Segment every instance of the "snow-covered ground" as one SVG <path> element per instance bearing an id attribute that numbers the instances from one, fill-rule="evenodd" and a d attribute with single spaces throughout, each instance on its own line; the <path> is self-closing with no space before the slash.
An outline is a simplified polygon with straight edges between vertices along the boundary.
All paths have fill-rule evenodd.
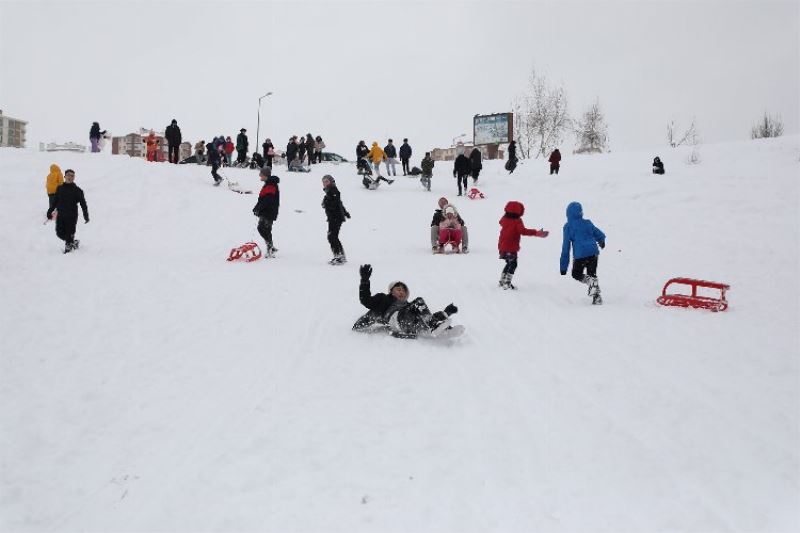
<path id="1" fill-rule="evenodd" d="M 417 179 L 398 177 L 394 185 L 367 192 L 350 165 L 320 165 L 307 175 L 288 175 L 281 169 L 281 211 L 274 230 L 279 258 L 247 264 L 225 262 L 229 249 L 257 237 L 252 209 L 256 197 L 214 188 L 207 167 L 147 163 L 107 154 L 52 154 L 4 149 L 0 154 L 0 512 L 1 531 L 377 531 L 800 531 L 800 260 L 799 137 L 703 146 L 701 165 L 687 165 L 683 149 L 565 157 L 560 176 L 549 176 L 544 161 L 525 161 L 512 176 L 488 161 L 479 183 L 485 200 L 458 199 L 451 163 L 437 162 L 431 193 L 423 191 Z M 373 264 L 372 291 L 385 291 L 389 281 L 401 279 L 436 310 L 453 301 L 468 332 L 455 342 L 411 341 L 352 333 L 351 325 L 364 311 L 358 300 L 358 264 Z M 574 199 L 608 238 L 598 266 L 605 305 L 592 307 L 583 286 L 558 271 L 565 206 Z M 88 202 L 92 222 L 78 225 L 81 250 L 65 256 L 51 224 L 42 225 L 47 204 L 43 181 L 52 162 L 75 170 Z M 498 223 L 507 200 L 524 201 L 526 225 L 552 231 L 548 239 L 523 238 L 515 291 L 499 290 Z M 666 280 L 677 275 L 729 282 L 730 309 L 724 313 L 661 307 L 654 302 Z M 431 256 L 428 224 L 439 196 L 454 201 L 470 228 L 471 254 Z M 352 218 L 341 229 L 349 264 L 330 267 L 320 176 L 334 174 Z M 257 192 L 256 171 L 231 169 L 222 173 Z M 650 163 L 657 152 L 666 163 L 666 176 L 650 175 Z"/>

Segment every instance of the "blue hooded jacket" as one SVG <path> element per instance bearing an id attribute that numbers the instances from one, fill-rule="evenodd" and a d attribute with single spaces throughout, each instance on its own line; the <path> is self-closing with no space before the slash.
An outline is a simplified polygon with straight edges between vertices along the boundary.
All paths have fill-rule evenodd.
<path id="1" fill-rule="evenodd" d="M 606 236 L 602 231 L 595 227 L 591 221 L 583 219 L 583 211 L 580 202 L 571 202 L 566 208 L 567 222 L 563 228 L 563 236 L 562 251 L 560 259 L 560 269 L 562 273 L 568 270 L 570 255 L 570 245 L 572 245 L 574 259 L 579 259 L 599 254 L 598 242 L 604 243 Z"/>

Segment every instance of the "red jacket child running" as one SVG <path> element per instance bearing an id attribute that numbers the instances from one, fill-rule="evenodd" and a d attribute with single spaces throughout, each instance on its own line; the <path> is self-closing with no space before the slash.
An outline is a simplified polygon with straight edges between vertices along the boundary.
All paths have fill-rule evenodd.
<path id="1" fill-rule="evenodd" d="M 524 206 L 521 202 L 511 201 L 506 204 L 504 216 L 500 220 L 501 230 L 498 245 L 500 259 L 505 260 L 506 264 L 503 270 L 499 284 L 504 289 L 515 289 L 511 282 L 517 266 L 517 253 L 520 249 L 520 240 L 522 235 L 544 238 L 548 236 L 549 232 L 545 230 L 539 230 L 526 228 L 521 218 L 524 213 Z"/>

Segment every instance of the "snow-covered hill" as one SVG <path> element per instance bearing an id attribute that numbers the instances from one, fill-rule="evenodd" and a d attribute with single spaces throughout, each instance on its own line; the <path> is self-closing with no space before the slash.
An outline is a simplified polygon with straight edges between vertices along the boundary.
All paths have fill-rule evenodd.
<path id="1" fill-rule="evenodd" d="M 155 164 L 102 154 L 51 154 L 3 149 L 0 153 L 0 248 L 0 531 L 795 531 L 800 529 L 800 364 L 799 137 L 704 146 L 701 165 L 686 165 L 683 150 L 660 150 L 668 174 L 650 175 L 651 152 L 564 157 L 560 176 L 549 176 L 543 161 L 526 161 L 510 176 L 499 162 L 487 162 L 479 183 L 485 200 L 458 199 L 451 163 L 438 162 L 430 194 L 412 177 L 374 191 L 363 189 L 352 165 L 320 165 L 304 176 L 281 173 L 281 209 L 274 231 L 279 258 L 242 265 L 225 262 L 229 249 L 257 237 L 252 209 L 256 197 L 213 187 L 206 166 Z M 358 266 L 373 264 L 373 292 L 400 278 L 437 310 L 454 301 L 466 336 L 447 344 L 353 334 L 351 325 L 364 310 L 358 300 Z M 605 306 L 591 306 L 584 286 L 558 273 L 565 206 L 574 199 L 608 238 L 598 266 Z M 65 256 L 50 224 L 42 225 L 47 204 L 43 181 L 52 162 L 75 170 L 90 207 L 91 223 L 77 227 L 82 250 Z M 526 226 L 551 230 L 548 239 L 524 238 L 513 292 L 499 289 L 498 221 L 508 200 L 524 201 Z M 722 313 L 659 307 L 654 302 L 666 280 L 677 275 L 729 282 L 730 310 Z M 429 221 L 440 195 L 456 203 L 470 230 L 470 255 L 432 256 L 428 244 Z M 349 264 L 330 267 L 320 179 L 325 172 L 335 176 L 352 219 L 341 230 Z M 256 171 L 230 169 L 222 173 L 256 192 Z"/>

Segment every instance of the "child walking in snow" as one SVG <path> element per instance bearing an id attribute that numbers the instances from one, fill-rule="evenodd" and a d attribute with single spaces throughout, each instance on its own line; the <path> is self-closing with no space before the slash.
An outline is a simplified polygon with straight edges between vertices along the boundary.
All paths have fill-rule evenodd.
<path id="1" fill-rule="evenodd" d="M 524 213 L 524 206 L 521 202 L 511 201 L 505 205 L 505 212 L 499 223 L 501 227 L 498 246 L 500 259 L 504 260 L 506 264 L 502 272 L 499 284 L 503 289 L 517 289 L 511 282 L 517 266 L 517 258 L 520 247 L 520 240 L 522 235 L 546 238 L 550 233 L 545 230 L 527 229 L 521 219 Z"/>
<path id="2" fill-rule="evenodd" d="M 583 218 L 583 211 L 580 202 L 571 202 L 566 208 L 567 222 L 563 228 L 563 236 L 562 251 L 560 259 L 560 269 L 561 275 L 566 275 L 570 257 L 570 247 L 572 247 L 573 262 L 572 277 L 576 280 L 588 285 L 588 295 L 592 297 L 592 303 L 596 305 L 602 304 L 600 289 L 596 273 L 597 269 L 599 252 L 598 247 L 604 248 L 606 235 L 589 220 Z"/>
<path id="3" fill-rule="evenodd" d="M 85 223 L 89 223 L 89 214 L 83 191 L 74 183 L 75 173 L 73 169 L 67 169 L 64 174 L 65 182 L 57 188 L 53 206 L 47 210 L 47 218 L 56 217 L 56 236 L 65 242 L 64 254 L 79 248 L 79 241 L 74 239 L 78 217 L 78 205 L 80 205 Z"/>
<path id="4" fill-rule="evenodd" d="M 322 202 L 322 206 L 325 211 L 328 224 L 328 230 L 327 235 L 331 250 L 334 256 L 328 263 L 332 265 L 340 265 L 346 263 L 346 256 L 341 242 L 339 239 L 339 234 L 341 227 L 345 220 L 351 217 L 341 201 L 340 193 L 335 183 L 335 179 L 330 175 L 325 175 L 322 179 L 323 190 L 326 192 Z"/>
<path id="5" fill-rule="evenodd" d="M 274 247 L 272 235 L 272 226 L 278 215 L 280 199 L 279 183 L 280 179 L 276 176 L 271 175 L 271 167 L 263 167 L 260 172 L 259 179 L 265 183 L 259 193 L 259 199 L 253 209 L 253 213 L 259 218 L 257 229 L 259 233 L 265 241 L 266 245 L 266 257 L 273 257 L 278 248 Z"/>

